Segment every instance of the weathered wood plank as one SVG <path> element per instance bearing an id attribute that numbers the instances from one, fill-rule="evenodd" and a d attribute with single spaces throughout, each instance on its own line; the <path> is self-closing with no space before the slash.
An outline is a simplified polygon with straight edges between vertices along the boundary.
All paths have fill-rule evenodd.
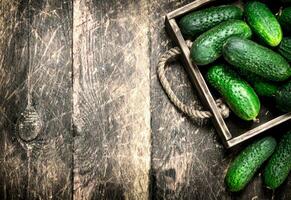
<path id="1" fill-rule="evenodd" d="M 22 199 L 26 197 L 27 174 L 27 166 L 26 153 L 17 140 L 14 127 L 18 115 L 25 107 L 25 102 L 23 98 L 26 91 L 25 84 L 26 74 L 28 62 L 28 50 L 27 46 L 28 32 L 28 18 L 27 1 L 23 1 L 21 5 L 17 0 L 4 1 L 0 1 L 0 139 L 0 199 Z"/>
<path id="2" fill-rule="evenodd" d="M 45 0 L 41 1 L 35 0 L 31 0 L 29 5 L 30 7 L 30 44 L 29 54 L 30 62 L 30 71 L 29 75 L 31 80 L 32 100 L 43 121 L 43 126 L 42 131 L 35 141 L 31 142 L 31 157 L 27 158 L 31 161 L 29 170 L 29 183 L 28 188 L 29 194 L 28 199 L 70 199 L 72 195 L 72 139 L 73 137 L 71 125 L 72 113 L 72 82 L 71 78 L 72 74 L 72 2 L 69 0 L 60 1 L 56 0 Z"/>
<path id="3" fill-rule="evenodd" d="M 151 91 L 152 145 L 152 166 L 151 187 L 153 199 L 253 199 L 272 199 L 273 193 L 263 188 L 261 177 L 257 176 L 242 193 L 232 194 L 225 189 L 224 178 L 227 167 L 236 153 L 227 151 L 222 146 L 211 122 L 193 122 L 188 118 L 182 114 L 172 105 L 162 89 L 156 75 L 156 65 L 161 54 L 174 45 L 166 34 L 164 28 L 164 20 L 163 16 L 167 13 L 187 3 L 191 2 L 190 0 L 178 1 L 164 1 L 150 0 L 151 38 L 151 51 L 150 55 L 151 63 Z M 184 70 L 180 64 L 174 63 L 172 67 L 167 70 L 167 74 L 173 87 L 179 98 L 188 104 L 199 107 L 201 104 L 196 105 L 191 102 L 197 99 L 197 94 L 189 82 Z M 279 195 L 278 199 L 288 199 L 287 193 L 288 187 L 283 186 L 285 195 Z"/>
<path id="4" fill-rule="evenodd" d="M 96 1 L 74 0 L 74 117 L 74 123 L 76 130 L 74 160 L 74 199 L 148 199 L 148 194 L 150 159 L 150 91 L 149 70 L 147 1 L 124 1 L 102 0 Z"/>
<path id="5" fill-rule="evenodd" d="M 71 127 L 72 89 L 71 71 L 72 67 L 72 6 L 71 1 L 44 0 L 42 1 L 32 0 L 28 1 L 3 1 L 6 7 L 4 11 L 11 14 L 4 14 L 3 20 L 7 20 L 6 28 L 1 36 L 1 49 L 5 53 L 1 62 L 1 73 L 1 92 L 4 96 L 1 103 L 1 123 L 3 117 L 4 127 L 1 131 L 4 135 L 1 147 L 3 151 L 1 170 L 4 182 L 1 188 L 4 199 L 70 199 L 72 195 L 72 131 Z M 43 125 L 39 133 L 32 130 L 33 126 L 27 127 L 15 119 L 22 119 L 21 115 L 27 106 L 33 106 Z M 29 137 L 33 140 L 28 142 L 21 140 Z M 23 120 L 27 120 L 33 116 L 29 115 Z M 20 131 L 20 127 L 27 132 Z"/>
<path id="6" fill-rule="evenodd" d="M 225 168 L 225 164 L 222 165 L 224 148 L 216 143 L 217 137 L 210 123 L 206 124 L 201 122 L 197 124 L 191 121 L 177 110 L 170 102 L 161 87 L 156 75 L 156 64 L 160 55 L 169 48 L 173 46 L 165 32 L 164 25 L 164 18 L 162 18 L 166 13 L 191 1 L 174 2 L 168 1 L 158 1 L 152 0 L 150 13 L 152 13 L 151 20 L 151 37 L 153 41 L 151 55 L 151 93 L 152 127 L 152 163 L 153 179 L 156 181 L 152 183 L 153 191 L 153 199 L 223 199 L 225 196 L 225 191 L 221 179 L 223 172 Z M 198 99 L 194 89 L 190 85 L 184 70 L 181 65 L 174 64 L 173 67 L 169 68 L 167 73 L 170 81 L 179 98 L 189 104 Z M 197 105 L 192 106 L 201 106 L 201 104 Z"/>

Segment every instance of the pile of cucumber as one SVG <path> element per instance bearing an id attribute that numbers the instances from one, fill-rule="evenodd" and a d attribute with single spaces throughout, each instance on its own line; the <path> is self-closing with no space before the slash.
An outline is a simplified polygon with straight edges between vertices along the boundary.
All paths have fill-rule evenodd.
<path id="1" fill-rule="evenodd" d="M 193 62 L 199 66 L 207 69 L 206 79 L 211 86 L 219 92 L 234 114 L 243 120 L 250 121 L 256 121 L 261 108 L 260 98 L 272 98 L 279 112 L 291 112 L 291 7 L 281 7 L 275 15 L 266 4 L 258 1 L 247 1 L 242 9 L 233 5 L 225 5 L 214 7 L 192 12 L 182 17 L 179 22 L 180 29 L 184 36 L 194 40 L 190 51 L 190 55 Z M 291 131 L 282 137 L 277 147 L 275 139 L 271 137 L 267 137 L 255 142 L 240 153 L 230 166 L 226 176 L 226 183 L 230 191 L 241 191 L 251 179 L 260 166 L 271 156 L 264 171 L 264 181 L 267 187 L 274 189 L 283 183 L 291 169 Z M 281 0 L 282 3 L 291 2 L 291 0 Z"/>
<path id="2" fill-rule="evenodd" d="M 291 7 L 282 8 L 278 11 L 277 16 L 263 3 L 255 1 L 248 1 L 244 7 L 244 13 L 239 7 L 232 5 L 224 5 L 205 9 L 193 12 L 182 17 L 179 22 L 179 26 L 184 36 L 190 37 L 194 40 L 190 53 L 191 58 L 194 63 L 201 66 L 207 65 L 209 70 L 206 76 L 209 83 L 214 88 L 223 96 L 233 113 L 242 119 L 248 121 L 256 121 L 261 107 L 259 97 L 269 97 L 273 98 L 279 111 L 286 112 L 291 111 L 291 65 L 287 62 L 291 62 Z"/>
<path id="3" fill-rule="evenodd" d="M 254 142 L 250 145 L 245 148 L 233 161 L 229 167 L 227 173 L 225 177 L 225 182 L 229 190 L 233 192 L 237 192 L 242 190 L 251 180 L 255 174 L 262 165 L 267 161 L 266 165 L 263 169 L 263 180 L 266 187 L 270 189 L 276 189 L 286 180 L 291 169 L 291 131 L 283 135 L 277 146 L 276 140 L 272 137 L 268 136 Z"/>

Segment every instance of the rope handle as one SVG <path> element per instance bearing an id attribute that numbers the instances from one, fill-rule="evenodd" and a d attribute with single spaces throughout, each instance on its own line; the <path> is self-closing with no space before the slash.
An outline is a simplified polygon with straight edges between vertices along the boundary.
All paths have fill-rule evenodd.
<path id="1" fill-rule="evenodd" d="M 157 70 L 158 77 L 165 92 L 166 93 L 173 104 L 184 113 L 188 115 L 191 118 L 195 120 L 196 119 L 206 119 L 212 117 L 212 113 L 209 111 L 203 111 L 194 109 L 180 101 L 171 88 L 171 87 L 165 75 L 165 69 L 168 65 L 169 64 L 178 58 L 182 53 L 180 48 L 179 47 L 175 47 L 173 48 L 172 48 L 167 51 L 160 57 Z M 217 99 L 216 102 L 218 108 L 224 119 L 228 117 L 230 112 L 229 108 L 225 105 L 221 99 Z M 188 47 L 192 47 L 192 42 L 188 40 L 187 39 L 186 43 Z"/>

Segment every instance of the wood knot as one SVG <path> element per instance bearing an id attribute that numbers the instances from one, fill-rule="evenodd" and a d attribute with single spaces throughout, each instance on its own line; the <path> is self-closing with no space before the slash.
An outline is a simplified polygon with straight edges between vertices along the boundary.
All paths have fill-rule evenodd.
<path id="1" fill-rule="evenodd" d="M 22 114 L 21 112 L 21 115 L 17 121 L 16 126 L 16 130 L 19 137 L 23 140 L 27 142 L 34 140 L 39 134 L 42 128 L 42 122 L 38 114 L 34 108 L 35 107 L 29 106 L 28 106 Z"/>

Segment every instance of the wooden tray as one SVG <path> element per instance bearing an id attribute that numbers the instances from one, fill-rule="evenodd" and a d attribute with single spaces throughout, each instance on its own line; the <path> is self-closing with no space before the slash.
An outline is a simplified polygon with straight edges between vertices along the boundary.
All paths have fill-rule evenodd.
<path id="1" fill-rule="evenodd" d="M 284 114 L 280 113 L 274 108 L 273 109 L 270 102 L 261 100 L 262 102 L 262 107 L 259 116 L 259 123 L 250 122 L 246 122 L 237 118 L 237 117 L 232 114 L 228 119 L 223 119 L 216 105 L 214 97 L 215 97 L 215 91 L 211 92 L 204 79 L 203 75 L 198 66 L 191 62 L 190 55 L 190 51 L 186 44 L 185 40 L 177 24 L 177 22 L 182 16 L 191 11 L 219 4 L 229 4 L 229 1 L 203 0 L 197 0 L 167 14 L 165 22 L 166 29 L 170 36 L 182 50 L 182 59 L 186 70 L 192 83 L 193 83 L 197 90 L 203 103 L 213 114 L 213 122 L 226 148 L 232 147 L 258 135 L 291 119 L 291 113 Z M 236 1 L 232 3 L 241 5 L 241 1 Z"/>

